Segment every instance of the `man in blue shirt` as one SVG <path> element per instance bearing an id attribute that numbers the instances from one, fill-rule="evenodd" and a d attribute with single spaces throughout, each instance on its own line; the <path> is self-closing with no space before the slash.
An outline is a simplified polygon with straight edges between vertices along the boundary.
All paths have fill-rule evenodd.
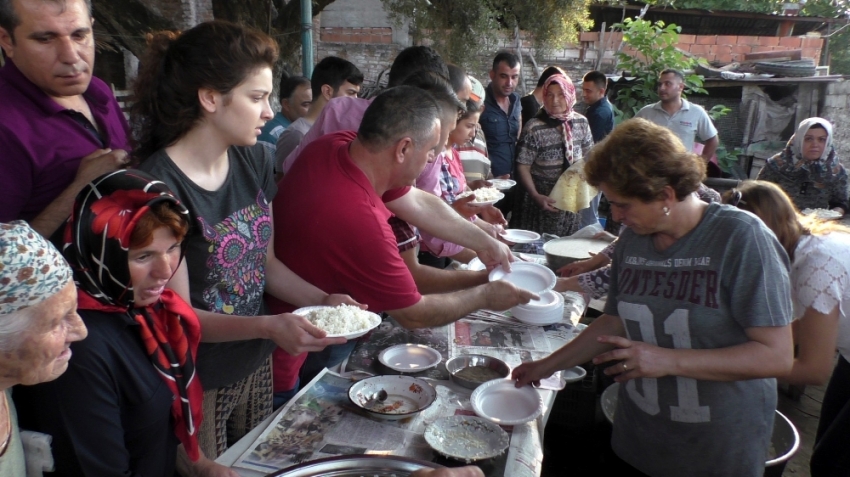
<path id="1" fill-rule="evenodd" d="M 606 95 L 607 89 L 607 77 L 602 73 L 598 71 L 591 71 L 584 76 L 582 88 L 583 94 L 583 102 L 588 106 L 586 110 L 585 115 L 588 120 L 592 133 L 594 142 L 598 143 L 613 130 L 614 124 L 614 115 L 612 107 Z"/>
<path id="2" fill-rule="evenodd" d="M 607 77 L 599 71 L 591 71 L 584 76 L 582 85 L 583 97 L 583 102 L 588 105 L 585 114 L 593 136 L 594 143 L 598 143 L 614 129 L 614 118 L 613 109 L 607 97 Z M 580 227 L 584 227 L 598 222 L 598 209 L 600 198 L 600 193 L 591 201 L 590 207 L 580 211 L 581 220 Z"/>
<path id="3" fill-rule="evenodd" d="M 281 111 L 275 114 L 274 118 L 267 122 L 262 129 L 258 141 L 270 150 L 274 156 L 278 138 L 291 123 L 302 117 L 306 116 L 312 101 L 312 92 L 310 79 L 302 76 L 294 76 L 281 79 L 279 91 Z"/>
<path id="4" fill-rule="evenodd" d="M 518 95 L 515 91 L 518 81 L 521 66 L 519 58 L 513 53 L 506 51 L 499 51 L 494 59 L 492 69 L 489 73 L 491 81 L 485 91 L 485 107 L 479 119 L 480 124 L 485 137 L 491 162 L 492 173 L 495 178 L 509 178 L 513 175 L 515 150 L 520 131 L 521 106 Z"/>

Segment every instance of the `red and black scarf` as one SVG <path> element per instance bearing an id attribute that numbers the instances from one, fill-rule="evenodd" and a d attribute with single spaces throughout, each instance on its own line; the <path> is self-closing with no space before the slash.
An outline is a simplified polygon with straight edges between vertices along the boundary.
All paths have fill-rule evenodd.
<path id="1" fill-rule="evenodd" d="M 193 308 L 171 290 L 166 289 L 158 302 L 146 307 L 135 307 L 133 303 L 134 296 L 128 264 L 129 242 L 133 231 L 140 218 L 156 203 L 168 202 L 175 211 L 188 217 L 188 211 L 165 185 L 143 172 L 134 170 L 121 170 L 102 176 L 88 184 L 79 194 L 65 232 L 63 252 L 73 270 L 78 292 L 78 309 L 129 314 L 139 326 L 140 335 L 145 349 L 157 373 L 167 384 L 176 398 L 172 405 L 175 433 L 184 446 L 191 460 L 196 461 L 200 456 L 197 437 L 202 419 L 203 390 L 196 371 L 194 362 L 200 338 L 200 324 Z"/>

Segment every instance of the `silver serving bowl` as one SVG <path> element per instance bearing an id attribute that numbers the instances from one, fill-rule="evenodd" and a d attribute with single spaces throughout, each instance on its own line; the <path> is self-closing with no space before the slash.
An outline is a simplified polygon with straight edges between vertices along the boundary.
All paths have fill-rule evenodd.
<path id="1" fill-rule="evenodd" d="M 451 381 L 459 385 L 469 389 L 476 389 L 477 387 L 490 379 L 486 379 L 480 382 L 470 380 L 457 376 L 457 373 L 468 367 L 475 366 L 481 366 L 489 368 L 499 373 L 499 377 L 505 378 L 511 375 L 511 367 L 501 360 L 489 356 L 472 354 L 470 355 L 462 355 L 452 358 L 446 362 L 447 371 L 449 372 Z"/>

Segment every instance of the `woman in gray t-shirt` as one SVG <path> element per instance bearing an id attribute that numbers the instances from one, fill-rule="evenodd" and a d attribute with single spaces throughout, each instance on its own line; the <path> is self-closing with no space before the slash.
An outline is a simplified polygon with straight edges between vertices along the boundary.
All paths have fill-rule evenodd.
<path id="1" fill-rule="evenodd" d="M 704 203 L 693 195 L 705 175 L 705 162 L 687 150 L 669 130 L 640 118 L 623 122 L 590 153 L 585 169 L 590 184 L 598 187 L 608 197 L 615 219 L 629 227 L 621 234 L 612 258 L 611 281 L 605 312 L 577 338 L 543 360 L 519 366 L 513 373 L 520 386 L 592 359 L 595 364 L 614 362 L 605 372 L 621 382 L 611 447 L 621 459 L 641 472 L 654 476 L 710 475 L 761 476 L 766 462 L 776 402 L 775 376 L 786 375 L 792 363 L 791 316 L 787 255 L 771 232 L 755 217 L 728 206 Z"/>

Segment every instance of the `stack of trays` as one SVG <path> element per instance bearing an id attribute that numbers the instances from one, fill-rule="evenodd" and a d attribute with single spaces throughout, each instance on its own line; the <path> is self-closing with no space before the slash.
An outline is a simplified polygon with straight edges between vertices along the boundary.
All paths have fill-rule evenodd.
<path id="1" fill-rule="evenodd" d="M 512 316 L 524 323 L 534 325 L 547 325 L 556 323 L 562 321 L 564 310 L 564 298 L 560 293 L 550 290 L 540 293 L 539 292 L 540 300 L 533 300 L 526 304 L 516 306 L 510 309 Z"/>

